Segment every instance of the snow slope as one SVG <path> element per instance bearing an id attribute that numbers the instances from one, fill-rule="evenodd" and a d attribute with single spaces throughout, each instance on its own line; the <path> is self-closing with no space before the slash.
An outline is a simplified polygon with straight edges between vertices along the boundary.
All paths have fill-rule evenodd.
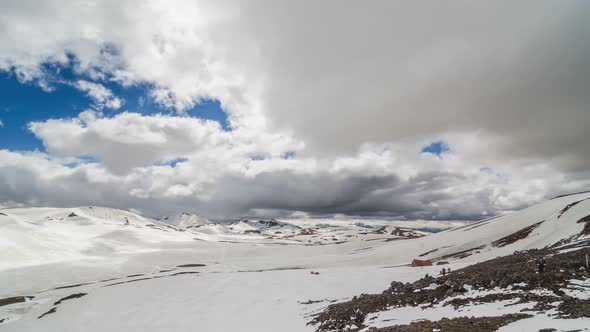
<path id="1" fill-rule="evenodd" d="M 157 250 L 165 243 L 193 241 L 191 235 L 178 229 L 127 211 L 98 207 L 81 207 L 72 209 L 54 208 L 21 208 L 0 210 L 0 269 L 13 268 L 24 266 L 91 258 L 105 258 L 113 254 L 123 254 L 137 252 L 147 252 Z"/>
<path id="2" fill-rule="evenodd" d="M 552 199 L 520 211 L 504 216 L 483 221 L 466 226 L 431 235 L 422 248 L 428 250 L 439 249 L 425 256 L 427 258 L 437 258 L 474 248 L 480 248 L 473 251 L 473 255 L 463 259 L 469 261 L 479 261 L 499 256 L 503 256 L 518 251 L 536 248 L 541 248 L 555 244 L 561 240 L 571 238 L 579 234 L 584 229 L 584 224 L 576 222 L 582 218 L 590 214 L 590 193 L 585 193 Z M 509 236 L 531 226 L 540 223 L 538 227 L 534 228 L 526 237 L 504 246 L 495 245 L 494 242 Z M 565 211 L 562 211 L 572 203 L 576 204 Z"/>
<path id="3" fill-rule="evenodd" d="M 407 266 L 413 258 L 447 259 L 454 270 L 471 263 L 528 249 L 587 240 L 587 236 L 580 234 L 585 224 L 576 222 L 590 214 L 590 193 L 555 198 L 515 213 L 416 238 L 412 234 L 426 235 L 390 226 L 383 229 L 350 224 L 323 225 L 306 222 L 293 227 L 282 225 L 259 227 L 245 223 L 261 233 L 245 233 L 245 229 L 232 229 L 224 225 L 210 224 L 184 230 L 123 210 L 93 207 L 67 209 L 49 208 L 0 209 L 0 299 L 15 296 L 35 296 L 25 302 L 0 306 L 0 331 L 95 331 L 111 330 L 140 331 L 192 331 L 196 329 L 210 331 L 312 331 L 307 315 L 318 311 L 333 301 L 340 301 L 363 292 L 381 292 L 393 280 L 410 281 L 438 271 L 439 267 L 412 268 Z M 540 317 L 514 323 L 512 331 L 519 331 L 518 326 L 541 326 L 540 321 L 555 319 Z M 55 305 L 63 297 L 82 293 L 87 295 Z M 586 322 L 578 320 L 558 323 L 574 328 Z M 474 308 L 469 313 L 500 311 L 490 307 Z M 392 311 L 376 320 L 386 323 L 388 315 L 400 315 Z M 420 311 L 412 311 L 409 317 L 423 318 Z M 56 312 L 41 318 L 36 318 L 56 307 Z"/>

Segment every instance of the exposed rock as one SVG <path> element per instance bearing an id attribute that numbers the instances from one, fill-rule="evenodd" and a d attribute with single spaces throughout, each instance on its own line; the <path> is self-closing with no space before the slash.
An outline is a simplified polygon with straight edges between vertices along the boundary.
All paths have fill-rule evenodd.
<path id="1" fill-rule="evenodd" d="M 571 318 L 590 317 L 590 300 L 585 300 L 569 298 L 559 305 L 558 309 L 562 317 L 567 318 Z"/>
<path id="2" fill-rule="evenodd" d="M 62 298 L 54 303 L 54 305 L 58 305 L 65 301 L 82 297 L 88 294 L 86 293 L 75 293 L 77 294 L 72 294 L 63 298 Z"/>
<path id="3" fill-rule="evenodd" d="M 377 329 L 371 329 L 368 331 L 385 332 L 429 332 L 438 331 L 467 332 L 492 332 L 497 330 L 501 327 L 522 319 L 532 317 L 531 315 L 521 314 L 511 314 L 497 317 L 463 317 L 450 319 L 444 318 L 436 322 L 426 321 L 414 322 L 407 325 L 401 325 Z"/>
<path id="4" fill-rule="evenodd" d="M 510 244 L 514 243 L 522 239 L 525 239 L 532 231 L 540 226 L 544 221 L 540 221 L 540 222 L 534 224 L 530 226 L 524 228 L 514 233 L 500 239 L 496 241 L 492 242 L 492 245 L 498 247 L 503 247 Z"/>
<path id="5" fill-rule="evenodd" d="M 39 319 L 40 319 L 46 316 L 47 315 L 54 313 L 57 311 L 57 307 L 54 307 L 52 308 L 48 311 L 44 313 L 38 317 L 36 318 Z"/>
<path id="6" fill-rule="evenodd" d="M 186 264 L 178 265 L 177 267 L 183 268 L 192 267 L 203 267 L 207 265 L 203 264 L 197 263 L 194 263 L 190 264 Z"/>
<path id="7" fill-rule="evenodd" d="M 576 201 L 571 203 L 566 206 L 559 212 L 558 219 L 566 212 L 571 208 L 581 202 L 585 200 L 584 198 L 584 200 Z"/>
<path id="8" fill-rule="evenodd" d="M 12 304 L 25 302 L 26 301 L 29 299 L 33 299 L 35 297 L 33 296 L 15 296 L 17 297 L 12 297 L 1 299 L 0 300 L 0 307 Z"/>
<path id="9" fill-rule="evenodd" d="M 589 235 L 590 233 L 590 215 L 584 217 L 577 221 L 577 223 L 585 223 L 585 226 L 580 235 Z"/>
<path id="10" fill-rule="evenodd" d="M 390 288 L 379 294 L 363 294 L 348 301 L 329 305 L 324 311 L 315 316 L 309 324 L 317 326 L 317 331 L 339 331 L 348 330 L 355 331 L 354 327 L 360 329 L 364 328 L 365 320 L 368 314 L 394 308 L 410 306 L 432 307 L 443 300 L 467 292 L 467 286 L 482 290 L 489 290 L 499 287 L 500 292 L 472 298 L 454 298 L 444 304 L 458 308 L 478 303 L 489 303 L 506 300 L 518 300 L 514 303 L 536 303 L 530 311 L 543 311 L 555 309 L 566 318 L 590 317 L 590 301 L 573 299 L 565 295 L 561 288 L 575 275 L 579 275 L 579 269 L 584 259 L 584 249 L 562 253 L 548 250 L 531 250 L 478 263 L 456 271 L 448 275 L 435 278 L 428 276 L 412 283 L 392 282 Z M 546 258 L 546 273 L 538 274 L 534 259 L 541 255 Z M 489 331 L 478 327 L 472 330 L 446 329 L 450 331 Z M 404 329 L 399 331 L 423 331 L 414 324 L 411 329 Z M 541 295 L 530 290 L 541 290 L 547 295 Z M 508 289 L 525 291 L 520 293 L 507 292 Z M 381 331 L 398 331 L 393 329 Z M 428 325 L 432 332 L 432 325 Z M 556 307 L 559 302 L 563 303 Z"/>

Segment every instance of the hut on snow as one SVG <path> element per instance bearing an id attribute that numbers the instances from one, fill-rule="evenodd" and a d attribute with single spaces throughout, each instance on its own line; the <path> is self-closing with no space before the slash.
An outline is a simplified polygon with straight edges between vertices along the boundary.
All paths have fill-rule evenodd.
<path id="1" fill-rule="evenodd" d="M 432 266 L 433 265 L 431 261 L 430 260 L 426 260 L 414 259 L 411 264 L 412 267 L 430 266 Z"/>

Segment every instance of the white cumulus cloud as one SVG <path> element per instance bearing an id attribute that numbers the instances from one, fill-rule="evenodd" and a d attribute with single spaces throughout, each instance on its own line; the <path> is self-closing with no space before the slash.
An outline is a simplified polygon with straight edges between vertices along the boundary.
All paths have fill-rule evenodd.
<path id="1" fill-rule="evenodd" d="M 32 81 L 50 90 L 45 65 L 72 66 L 74 72 L 88 78 L 74 83 L 101 108 L 120 109 L 123 102 L 107 88 L 108 84 L 148 86 L 148 96 L 161 106 L 175 109 L 178 116 L 125 112 L 106 117 L 90 110 L 74 118 L 30 122 L 28 129 L 46 146 L 46 155 L 2 150 L 0 161 L 0 202 L 64 205 L 86 202 L 147 210 L 199 210 L 211 217 L 224 217 L 257 212 L 402 216 L 410 218 L 469 218 L 518 209 L 560 192 L 587 189 L 588 183 L 590 100 L 590 48 L 584 37 L 590 33 L 588 1 L 498 1 L 486 3 L 458 0 L 442 3 L 438 1 L 280 1 L 258 0 L 85 1 L 64 6 L 62 2 L 25 0 L 3 5 L 0 14 L 0 70 L 11 71 L 22 81 Z M 232 131 L 225 131 L 214 122 L 187 117 L 187 110 L 206 98 L 220 100 Z M 420 152 L 423 147 L 441 139 L 452 148 L 440 158 Z M 66 167 L 63 160 L 81 160 L 77 166 Z M 166 163 L 182 159 L 174 168 Z"/>
<path id="2" fill-rule="evenodd" d="M 87 81 L 83 80 L 79 80 L 75 82 L 74 87 L 81 91 L 85 92 L 93 101 L 98 108 L 119 109 L 123 105 L 124 101 L 113 94 L 112 91 L 101 84 Z"/>

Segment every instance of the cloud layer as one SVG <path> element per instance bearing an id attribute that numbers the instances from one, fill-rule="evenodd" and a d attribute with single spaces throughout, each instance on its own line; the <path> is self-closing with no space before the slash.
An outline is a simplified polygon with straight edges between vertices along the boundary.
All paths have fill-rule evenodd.
<path id="1" fill-rule="evenodd" d="M 94 100 L 94 107 L 75 118 L 32 122 L 28 129 L 45 144 L 47 154 L 2 151 L 0 162 L 0 204 L 101 204 L 142 209 L 152 214 L 188 209 L 219 218 L 256 213 L 286 215 L 298 210 L 319 216 L 338 213 L 416 218 L 475 218 L 520 208 L 557 193 L 587 188 L 588 183 L 590 103 L 590 46 L 584 41 L 589 32 L 590 4 L 585 1 L 531 1 L 482 3 L 458 0 L 447 2 L 379 1 L 368 4 L 351 1 L 188 1 L 87 1 L 64 7 L 59 1 L 22 1 L 4 5 L 0 14 L 0 70 L 13 72 L 22 82 L 33 81 L 50 92 L 52 81 L 43 68 L 48 63 L 74 67 L 74 71 L 88 78 L 71 83 Z M 133 113 L 124 111 L 124 102 L 102 84 L 115 82 L 122 85 L 148 84 L 153 101 L 176 110 L 178 116 Z M 185 111 L 205 98 L 217 99 L 228 114 L 231 131 L 224 131 L 214 122 L 187 117 Z M 420 152 L 424 146 L 442 139 L 451 149 L 440 157 Z M 100 109 L 122 111 L 110 116 L 101 115 Z"/>

